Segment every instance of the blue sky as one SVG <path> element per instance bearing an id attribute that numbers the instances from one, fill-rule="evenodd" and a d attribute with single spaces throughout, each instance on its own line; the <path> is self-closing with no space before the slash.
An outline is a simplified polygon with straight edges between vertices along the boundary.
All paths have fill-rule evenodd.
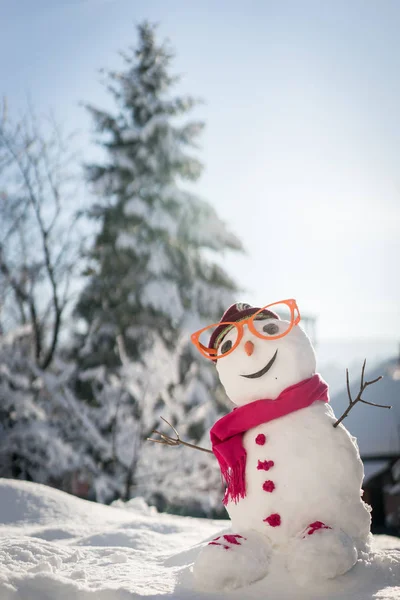
<path id="1" fill-rule="evenodd" d="M 296 296 L 301 310 L 317 314 L 319 338 L 379 337 L 400 340 L 400 200 L 400 5 L 396 0 L 308 1 L 212 1 L 68 0 L 0 0 L 0 91 L 7 96 L 10 110 L 22 110 L 28 93 L 39 112 L 52 109 L 69 130 L 80 129 L 83 149 L 90 154 L 90 121 L 80 103 L 84 101 L 104 106 L 110 102 L 99 82 L 98 68 L 120 66 L 118 51 L 135 42 L 134 25 L 145 18 L 159 22 L 160 38 L 169 37 L 176 51 L 175 70 L 183 76 L 179 89 L 205 99 L 195 114 L 207 121 L 199 155 L 207 167 L 195 190 L 214 205 L 219 214 L 242 239 L 248 253 L 244 256 L 225 256 L 224 264 L 246 290 L 238 299 L 260 304 Z"/>

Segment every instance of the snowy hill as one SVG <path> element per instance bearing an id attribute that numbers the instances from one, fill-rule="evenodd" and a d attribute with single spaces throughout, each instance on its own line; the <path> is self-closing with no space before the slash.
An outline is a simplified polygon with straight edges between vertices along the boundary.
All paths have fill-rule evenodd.
<path id="1" fill-rule="evenodd" d="M 166 598 L 181 600 L 229 597 L 242 599 L 317 600 L 367 600 L 375 598 L 382 600 L 393 600 L 400 597 L 400 539 L 376 535 L 374 553 L 364 557 L 347 575 L 318 587 L 302 589 L 294 585 L 285 569 L 279 556 L 273 560 L 271 574 L 265 579 L 245 589 L 223 595 L 206 594 L 193 591 L 190 567 L 204 540 L 229 527 L 229 522 L 190 518 L 158 513 L 138 498 L 126 504 L 118 503 L 110 507 L 81 500 L 54 489 L 37 484 L 1 479 L 0 484 L 0 600 L 132 600 L 146 597 L 150 600 Z"/>

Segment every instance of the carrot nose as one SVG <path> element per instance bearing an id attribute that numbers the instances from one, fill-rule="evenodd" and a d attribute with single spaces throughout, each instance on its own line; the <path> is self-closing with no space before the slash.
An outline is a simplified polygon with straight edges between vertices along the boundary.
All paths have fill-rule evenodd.
<path id="1" fill-rule="evenodd" d="M 245 351 L 248 356 L 251 356 L 254 350 L 254 346 L 253 342 L 249 341 L 247 341 L 244 345 L 244 347 Z"/>

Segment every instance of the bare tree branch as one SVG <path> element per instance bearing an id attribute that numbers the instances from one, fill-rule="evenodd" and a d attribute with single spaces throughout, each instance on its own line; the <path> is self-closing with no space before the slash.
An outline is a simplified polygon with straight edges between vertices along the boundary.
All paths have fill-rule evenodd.
<path id="1" fill-rule="evenodd" d="M 50 252 L 49 243 L 49 232 L 45 225 L 41 209 L 41 203 L 34 191 L 32 182 L 30 178 L 28 169 L 23 166 L 21 157 L 16 154 L 7 138 L 4 143 L 13 157 L 14 161 L 20 172 L 23 178 L 26 190 L 28 191 L 28 198 L 35 214 L 41 237 L 42 248 L 45 265 L 52 292 L 52 300 L 55 318 L 54 323 L 51 342 L 47 352 L 40 364 L 41 369 L 46 369 L 52 360 L 57 343 L 61 321 L 62 310 L 59 303 L 57 284 L 55 278 L 53 264 Z M 33 159 L 29 151 L 24 155 L 34 170 L 37 184 L 39 189 L 39 193 L 43 194 L 42 179 L 38 171 L 38 167 L 37 160 Z"/>
<path id="2" fill-rule="evenodd" d="M 0 164 L 3 176 L 5 165 L 13 178 L 6 184 L 12 191 L 7 198 L 7 206 L 1 207 L 0 226 L 4 233 L 0 240 L 3 245 L 1 272 L 13 290 L 20 305 L 20 319 L 24 321 L 25 307 L 29 305 L 29 311 L 35 333 L 35 353 L 37 364 L 41 369 L 46 369 L 51 363 L 58 344 L 64 309 L 67 305 L 70 281 L 77 263 L 76 256 L 72 257 L 71 237 L 75 234 L 72 227 L 83 213 L 79 213 L 70 224 L 71 203 L 66 200 L 70 179 L 65 169 L 69 162 L 69 157 L 56 124 L 52 122 L 49 130 L 42 130 L 31 107 L 26 116 L 15 127 L 0 118 Z M 26 275 L 26 283 L 22 283 L 21 273 Z M 50 304 L 46 306 L 46 296 L 50 296 Z M 7 218 L 1 222 L 3 213 Z M 19 235 L 19 244 L 14 244 Z M 25 232 L 27 237 L 25 245 Z"/>
<path id="3" fill-rule="evenodd" d="M 37 360 L 40 356 L 41 350 L 41 330 L 33 295 L 27 294 L 27 293 L 17 280 L 12 275 L 7 265 L 3 259 L 2 247 L 0 245 L 0 270 L 11 286 L 16 296 L 21 303 L 21 304 L 25 302 L 29 305 L 30 316 L 34 332 L 35 348 L 35 357 Z"/>
<path id="4" fill-rule="evenodd" d="M 351 395 L 348 369 L 346 369 L 346 383 L 349 400 L 349 404 L 347 408 L 340 418 L 333 424 L 333 427 L 337 427 L 347 416 L 352 408 L 359 402 L 373 406 L 390 409 L 392 406 L 378 404 L 366 401 L 362 398 L 362 394 L 367 387 L 377 382 L 384 377 L 380 376 L 370 381 L 364 381 L 364 377 L 366 364 L 366 358 L 363 364 L 361 375 L 360 389 L 358 393 L 356 398 L 353 400 Z"/>
<path id="5" fill-rule="evenodd" d="M 177 431 L 172 424 L 162 417 L 160 418 L 173 429 L 176 437 L 174 438 L 168 435 L 162 433 L 156 430 L 155 429 L 152 433 L 159 435 L 161 439 L 148 438 L 146 440 L 170 446 L 186 445 L 185 446 L 205 452 L 213 454 L 212 450 L 207 449 L 181 440 L 181 439 Z"/>

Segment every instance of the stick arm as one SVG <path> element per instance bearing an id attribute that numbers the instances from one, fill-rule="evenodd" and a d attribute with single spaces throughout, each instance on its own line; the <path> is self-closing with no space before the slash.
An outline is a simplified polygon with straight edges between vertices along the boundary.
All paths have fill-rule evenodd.
<path id="1" fill-rule="evenodd" d="M 361 376 L 360 389 L 358 393 L 356 398 L 353 400 L 351 395 L 349 377 L 349 372 L 346 368 L 346 383 L 347 391 L 349 399 L 349 404 L 347 408 L 341 416 L 333 425 L 335 429 L 347 416 L 356 403 L 361 402 L 368 405 L 383 408 L 391 409 L 392 407 L 389 405 L 383 405 L 367 401 L 362 399 L 362 395 L 365 390 L 368 386 L 376 383 L 381 380 L 384 376 L 380 376 L 370 381 L 365 381 L 364 377 L 366 362 L 366 358 L 363 364 Z"/>
<path id="2" fill-rule="evenodd" d="M 213 454 L 212 450 L 207 449 L 190 443 L 182 440 L 174 426 L 161 416 L 161 418 L 174 432 L 176 437 L 172 437 L 168 435 L 162 433 L 157 430 L 153 430 L 153 434 L 159 435 L 161 439 L 157 439 L 149 437 L 146 439 L 149 441 L 166 445 L 171 446 L 176 446 L 183 445 L 195 449 L 208 453 Z"/>

